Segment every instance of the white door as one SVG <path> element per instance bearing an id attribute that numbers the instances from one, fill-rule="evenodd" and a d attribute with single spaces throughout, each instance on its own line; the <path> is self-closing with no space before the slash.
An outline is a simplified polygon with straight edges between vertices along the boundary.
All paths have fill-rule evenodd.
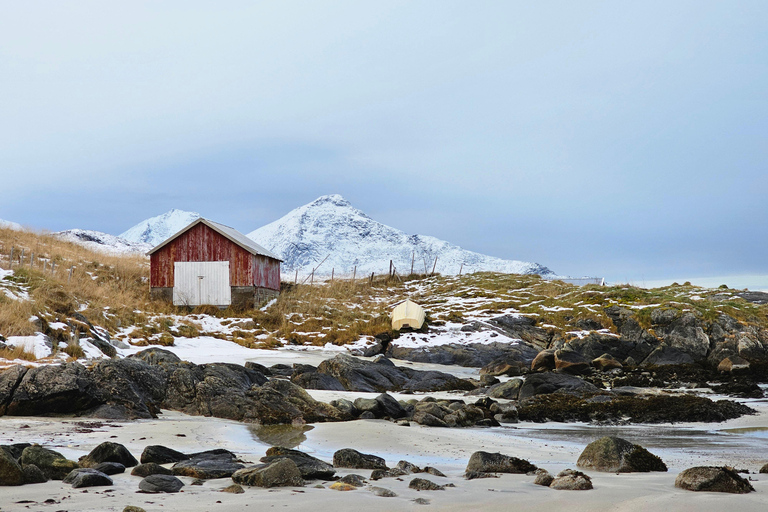
<path id="1" fill-rule="evenodd" d="M 174 262 L 174 271 L 173 305 L 180 305 L 195 306 L 204 305 L 227 306 L 231 304 L 229 261 L 218 261 L 216 262 Z"/>

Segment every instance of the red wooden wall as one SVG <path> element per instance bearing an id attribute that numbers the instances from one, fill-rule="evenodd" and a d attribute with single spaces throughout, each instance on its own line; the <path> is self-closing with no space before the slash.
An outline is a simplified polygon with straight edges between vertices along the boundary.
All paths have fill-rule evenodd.
<path id="1" fill-rule="evenodd" d="M 264 256 L 254 255 L 207 226 L 201 223 L 179 236 L 151 255 L 150 287 L 172 287 L 174 282 L 174 262 L 230 261 L 230 286 L 257 286 L 276 290 L 280 290 L 280 276 L 279 261 Z"/>

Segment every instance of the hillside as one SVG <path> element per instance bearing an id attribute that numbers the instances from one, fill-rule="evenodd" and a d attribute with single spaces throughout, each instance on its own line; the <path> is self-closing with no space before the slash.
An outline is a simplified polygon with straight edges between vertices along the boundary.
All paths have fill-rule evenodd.
<path id="1" fill-rule="evenodd" d="M 389 272 L 389 261 L 393 261 L 398 273 L 402 275 L 410 273 L 412 264 L 415 273 L 431 273 L 434 266 L 435 272 L 447 275 L 485 271 L 524 274 L 555 275 L 551 270 L 539 264 L 491 257 L 463 249 L 431 236 L 412 235 L 377 222 L 360 210 L 354 207 L 340 195 L 328 195 L 293 210 L 280 219 L 249 233 L 249 237 L 284 258 L 283 269 L 288 273 L 297 271 L 306 275 L 318 266 L 316 274 L 328 276 L 332 274 L 351 276 L 355 268 L 358 276 Z"/>

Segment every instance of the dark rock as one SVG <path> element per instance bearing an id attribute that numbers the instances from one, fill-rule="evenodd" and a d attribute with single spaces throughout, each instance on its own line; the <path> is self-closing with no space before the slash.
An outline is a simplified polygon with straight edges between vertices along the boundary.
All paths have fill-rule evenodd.
<path id="1" fill-rule="evenodd" d="M 539 485 L 547 487 L 553 482 L 554 476 L 547 471 L 543 469 L 537 469 L 535 473 L 536 475 L 534 482 L 535 485 Z"/>
<path id="2" fill-rule="evenodd" d="M 404 460 L 399 460 L 395 468 L 405 472 L 405 474 L 419 473 L 423 471 L 417 466 L 409 462 Z"/>
<path id="3" fill-rule="evenodd" d="M 497 478 L 501 477 L 497 474 L 478 471 L 466 471 L 463 477 L 467 480 L 481 479 L 488 478 Z"/>
<path id="4" fill-rule="evenodd" d="M 36 465 L 32 464 L 28 464 L 22 468 L 24 476 L 24 483 L 27 484 L 44 483 L 48 481 L 48 479 L 45 475 Z M 0 484 L 1 486 L 6 484 Z"/>
<path id="5" fill-rule="evenodd" d="M 488 322 L 498 327 L 509 337 L 515 339 L 521 339 L 530 344 L 541 349 L 547 349 L 550 343 L 552 338 L 550 333 L 544 329 L 535 326 L 536 320 L 530 317 L 510 315 L 505 315 L 493 318 Z"/>
<path id="6" fill-rule="evenodd" d="M 577 396 L 564 393 L 554 393 L 528 398 L 518 403 L 517 408 L 519 419 L 523 421 L 544 422 L 548 421 L 569 422 L 616 422 L 649 423 L 704 422 L 719 422 L 749 414 L 755 414 L 754 410 L 742 404 L 727 400 L 713 401 L 703 397 L 688 395 L 615 396 L 610 401 L 595 401 L 591 395 Z"/>
<path id="7" fill-rule="evenodd" d="M 177 355 L 170 351 L 158 348 L 149 348 L 127 357 L 138 359 L 152 365 L 159 365 L 180 363 L 181 359 Z"/>
<path id="8" fill-rule="evenodd" d="M 251 361 L 247 361 L 243 364 L 245 368 L 256 371 L 267 377 L 273 376 L 271 370 L 265 366 L 255 362 Z"/>
<path id="9" fill-rule="evenodd" d="M 467 390 L 474 389 L 473 385 L 467 381 L 446 373 L 433 371 L 419 371 L 408 368 L 403 368 L 370 362 L 345 354 L 340 354 L 330 359 L 323 361 L 318 367 L 318 372 L 332 376 L 340 382 L 346 390 L 352 391 L 375 392 L 381 392 L 393 390 L 428 391 L 451 390 Z"/>
<path id="10" fill-rule="evenodd" d="M 423 470 L 423 472 L 430 474 L 434 476 L 442 477 L 446 477 L 446 475 L 442 473 L 442 472 L 435 468 L 430 466 L 426 466 Z"/>
<path id="11" fill-rule="evenodd" d="M 116 462 L 101 462 L 92 468 L 103 473 L 107 475 L 111 475 L 124 473 L 126 468 L 123 464 Z"/>
<path id="12" fill-rule="evenodd" d="M 598 320 L 590 318 L 579 318 L 572 324 L 577 328 L 583 330 L 590 331 L 594 331 L 599 330 L 605 328 Z"/>
<path id="13" fill-rule="evenodd" d="M 233 484 L 220 490 L 220 492 L 230 493 L 237 494 L 241 494 L 245 493 L 243 487 L 237 484 Z"/>
<path id="14" fill-rule="evenodd" d="M 527 377 L 520 390 L 518 399 L 522 399 L 542 394 L 548 394 L 559 390 L 580 392 L 580 393 L 597 391 L 597 388 L 592 384 L 578 377 L 564 374 L 552 373 L 539 373 Z"/>
<path id="15" fill-rule="evenodd" d="M 667 467 L 659 457 L 652 454 L 642 447 L 617 437 L 604 437 L 589 444 L 583 451 L 578 459 L 577 466 L 584 468 L 617 473 L 636 472 L 667 471 Z"/>
<path id="16" fill-rule="evenodd" d="M 472 454 L 466 468 L 466 472 L 470 472 L 474 471 L 478 472 L 495 473 L 512 473 L 523 474 L 534 471 L 538 468 L 526 460 L 497 453 L 492 453 L 479 451 Z"/>
<path id="17" fill-rule="evenodd" d="M 9 445 L 0 445 L 0 449 L 4 450 L 7 453 L 14 459 L 18 461 L 20 458 L 23 451 L 26 447 L 32 446 L 32 443 L 17 443 Z"/>
<path id="18" fill-rule="evenodd" d="M 705 360 L 710 348 L 710 340 L 703 328 L 700 320 L 692 313 L 686 312 L 666 323 L 657 325 L 655 329 L 656 333 L 663 341 L 664 345 L 676 350 L 676 352 L 688 355 L 692 360 L 697 362 Z M 663 312 L 658 316 L 664 316 Z"/>
<path id="19" fill-rule="evenodd" d="M 423 410 L 417 410 L 412 417 L 412 421 L 425 426 L 438 427 L 448 427 L 447 423 L 441 419 Z"/>
<path id="20" fill-rule="evenodd" d="M 291 377 L 291 382 L 305 389 L 327 390 L 340 391 L 345 391 L 344 387 L 335 377 L 315 371 L 297 374 L 295 372 Z"/>
<path id="21" fill-rule="evenodd" d="M 354 403 L 346 399 L 341 398 L 341 399 L 331 401 L 330 405 L 336 408 L 345 416 L 350 418 L 354 418 L 360 415 L 360 411 L 355 407 Z"/>
<path id="22" fill-rule="evenodd" d="M 348 448 L 335 451 L 333 458 L 333 463 L 334 467 L 361 469 L 382 469 L 387 470 L 388 468 L 383 458 L 373 455 L 361 453 L 353 449 Z"/>
<path id="23" fill-rule="evenodd" d="M 155 474 L 143 478 L 139 484 L 139 490 L 149 493 L 174 493 L 179 492 L 184 485 L 182 481 L 176 477 L 171 475 Z"/>
<path id="24" fill-rule="evenodd" d="M 146 512 L 146 510 L 140 507 L 134 506 L 126 506 L 123 510 L 122 512 Z"/>
<path id="25" fill-rule="evenodd" d="M 590 362 L 580 354 L 571 350 L 558 350 L 554 352 L 555 367 L 558 371 L 573 375 L 579 375 L 589 373 L 591 368 L 590 366 Z"/>
<path id="26" fill-rule="evenodd" d="M 530 365 L 526 364 L 522 361 L 506 360 L 500 360 L 496 361 L 492 361 L 481 368 L 480 373 L 481 376 L 485 375 L 496 376 L 518 376 L 523 374 L 528 369 Z"/>
<path id="27" fill-rule="evenodd" d="M 153 463 L 162 464 L 178 462 L 189 459 L 189 456 L 176 450 L 159 445 L 150 445 L 145 448 L 141 455 L 140 460 L 142 464 L 147 463 Z"/>
<path id="28" fill-rule="evenodd" d="M 395 364 L 388 358 L 384 355 L 380 354 L 378 355 L 372 359 L 372 362 L 376 364 L 383 364 L 388 366 L 395 367 Z"/>
<path id="29" fill-rule="evenodd" d="M 332 478 L 336 472 L 332 465 L 300 451 L 281 447 L 273 447 L 267 450 L 266 456 L 260 459 L 262 463 L 270 463 L 285 458 L 292 460 L 298 468 L 303 479 L 307 480 L 318 479 L 328 480 Z"/>
<path id="30" fill-rule="evenodd" d="M 143 478 L 151 475 L 158 474 L 172 475 L 173 473 L 171 470 L 153 462 L 149 462 L 147 463 L 143 463 L 136 466 L 134 468 L 131 472 L 131 475 L 138 476 Z"/>
<path id="31" fill-rule="evenodd" d="M 760 468 L 759 473 L 764 474 L 768 473 L 768 463 L 767 463 Z"/>
<path id="32" fill-rule="evenodd" d="M 128 451 L 126 447 L 121 444 L 112 442 L 103 442 L 96 447 L 87 455 L 80 458 L 79 462 L 80 466 L 86 468 L 93 467 L 103 462 L 114 462 L 122 464 L 125 467 L 133 467 L 139 463 L 132 454 Z"/>
<path id="33" fill-rule="evenodd" d="M 0 450 L 0 486 L 21 485 L 25 483 L 25 476 L 21 466 L 17 462 L 9 453 L 4 450 Z"/>
<path id="34" fill-rule="evenodd" d="M 223 478 L 231 477 L 237 471 L 245 467 L 243 464 L 233 461 L 231 452 L 216 454 L 204 453 L 193 455 L 187 460 L 178 462 L 173 465 L 171 469 L 173 474 L 179 476 L 186 476 L 194 478 L 206 479 Z"/>
<path id="35" fill-rule="evenodd" d="M 494 361 L 503 360 L 509 362 L 519 362 L 526 368 L 530 367 L 531 362 L 538 353 L 540 349 L 525 342 L 513 344 L 502 342 L 483 344 L 478 343 L 465 345 L 452 344 L 414 348 L 400 347 L 391 343 L 387 350 L 387 355 L 396 359 L 427 363 L 454 365 L 469 367 L 482 367 Z"/>
<path id="36" fill-rule="evenodd" d="M 292 486 L 303 486 L 304 482 L 299 469 L 295 463 L 290 459 L 286 458 L 282 458 L 271 463 L 240 469 L 232 475 L 233 481 L 238 484 L 252 486 L 271 488 L 271 487 Z"/>
<path id="37" fill-rule="evenodd" d="M 372 471 L 370 478 L 372 480 L 379 480 L 383 478 L 399 477 L 408 474 L 408 472 L 398 468 L 388 469 L 389 470 L 377 469 Z"/>
<path id="38" fill-rule="evenodd" d="M 38 445 L 33 445 L 24 449 L 20 461 L 22 466 L 32 464 L 38 467 L 48 479 L 55 480 L 61 480 L 67 476 L 72 470 L 79 468 L 77 462 L 66 459 L 63 455 L 58 452 L 44 448 Z"/>
<path id="39" fill-rule="evenodd" d="M 441 490 L 445 490 L 445 486 L 439 485 L 429 480 L 421 478 L 413 478 L 409 484 L 409 488 L 414 489 L 418 491 L 426 490 L 431 491 Z"/>
<path id="40" fill-rule="evenodd" d="M 511 400 L 515 400 L 518 398 L 520 390 L 523 384 L 523 379 L 511 379 L 509 381 L 495 385 L 488 389 L 488 395 L 494 398 L 498 398 Z"/>
<path id="41" fill-rule="evenodd" d="M 303 389 L 288 381 L 278 379 L 274 379 L 259 387 L 254 387 L 246 393 L 247 402 L 244 408 L 243 420 L 258 421 L 262 424 L 276 424 L 280 423 L 337 421 L 347 419 L 351 419 L 337 409 L 328 404 L 316 401 Z"/>
<path id="42" fill-rule="evenodd" d="M 480 386 L 484 387 L 488 387 L 493 386 L 500 383 L 499 379 L 491 375 L 485 374 L 481 374 L 479 378 Z"/>
<path id="43" fill-rule="evenodd" d="M 268 368 L 274 376 L 278 376 L 289 377 L 293 374 L 294 370 L 291 366 L 284 364 L 275 364 Z"/>
<path id="44" fill-rule="evenodd" d="M 590 477 L 582 472 L 569 469 L 566 469 L 558 474 L 551 483 L 549 487 L 553 489 L 562 490 L 588 490 L 593 489 L 593 486 Z"/>
<path id="45" fill-rule="evenodd" d="M 360 487 L 365 486 L 367 482 L 363 476 L 355 474 L 348 474 L 341 478 L 339 481 L 343 483 L 351 485 L 355 487 Z"/>
<path id="46" fill-rule="evenodd" d="M 653 350 L 641 364 L 643 366 L 683 365 L 694 363 L 694 359 L 691 355 L 680 350 L 678 348 L 665 345 L 662 345 Z"/>
<path id="47" fill-rule="evenodd" d="M 99 486 L 105 486 L 112 485 L 113 483 L 112 479 L 107 475 L 92 468 L 79 468 L 73 470 L 63 479 L 63 483 L 71 484 L 73 488 L 77 488 Z"/>
<path id="48" fill-rule="evenodd" d="M 724 492 L 742 494 L 754 491 L 754 489 L 747 479 L 740 476 L 733 468 L 725 467 L 702 466 L 687 469 L 680 473 L 675 480 L 675 487 L 693 491 Z"/>

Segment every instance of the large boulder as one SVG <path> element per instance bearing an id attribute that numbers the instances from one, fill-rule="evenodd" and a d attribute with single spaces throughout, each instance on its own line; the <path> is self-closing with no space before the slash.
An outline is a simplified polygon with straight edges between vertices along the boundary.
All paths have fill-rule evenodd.
<path id="1" fill-rule="evenodd" d="M 500 328 L 508 337 L 515 339 L 520 339 L 540 349 L 544 349 L 548 348 L 552 339 L 552 334 L 543 328 L 535 327 L 536 320 L 534 318 L 518 315 L 503 315 L 498 317 L 493 318 L 488 322 Z"/>
<path id="2" fill-rule="evenodd" d="M 309 480 L 314 479 L 321 479 L 328 480 L 332 478 L 336 472 L 332 465 L 312 456 L 297 450 L 281 447 L 273 447 L 267 450 L 266 456 L 260 459 L 262 463 L 270 463 L 284 459 L 290 459 L 295 463 L 299 470 L 303 479 Z"/>
<path id="3" fill-rule="evenodd" d="M 555 357 L 555 350 L 546 350 L 541 350 L 531 362 L 531 370 L 535 372 L 545 372 L 554 370 L 556 366 Z"/>
<path id="4" fill-rule="evenodd" d="M 673 312 L 668 319 L 664 314 L 664 309 L 659 314 L 656 310 L 652 314 L 652 322 L 656 317 L 657 323 L 663 315 L 663 320 L 655 325 L 656 335 L 662 339 L 665 345 L 690 356 L 696 362 L 705 360 L 711 348 L 709 336 L 705 333 L 701 321 L 690 311 L 677 316 L 677 312 Z"/>
<path id="5" fill-rule="evenodd" d="M 519 398 L 522 399 L 542 394 L 548 394 L 559 390 L 577 392 L 581 393 L 586 392 L 596 392 L 597 388 L 592 384 L 578 377 L 570 375 L 549 372 L 530 375 L 525 380 L 519 392 Z"/>
<path id="6" fill-rule="evenodd" d="M 162 464 L 178 462 L 189 459 L 189 456 L 181 452 L 161 445 L 148 445 L 143 451 L 140 458 L 141 463 L 153 463 Z"/>
<path id="7" fill-rule="evenodd" d="M 180 363 L 181 359 L 177 355 L 170 351 L 165 349 L 155 348 L 153 347 L 128 356 L 129 358 L 138 359 L 153 365 L 163 365 Z"/>
<path id="8" fill-rule="evenodd" d="M 554 352 L 555 365 L 555 369 L 561 372 L 574 375 L 579 375 L 589 373 L 591 369 L 590 365 L 590 361 L 577 352 L 570 350 L 561 349 Z"/>
<path id="9" fill-rule="evenodd" d="M 335 452 L 333 456 L 333 466 L 340 468 L 367 469 L 380 469 L 387 470 L 388 468 L 384 459 L 375 455 L 365 454 L 349 448 L 345 448 Z"/>
<path id="10" fill-rule="evenodd" d="M 282 458 L 270 463 L 246 468 L 239 470 L 231 476 L 233 480 L 236 484 L 263 487 L 267 488 L 285 486 L 303 486 L 304 483 L 301 472 L 295 463 L 290 458 Z"/>
<path id="11" fill-rule="evenodd" d="M 0 486 L 4 486 L 21 485 L 25 483 L 24 473 L 22 468 L 12 456 L 4 450 L 0 449 Z"/>
<path id="12" fill-rule="evenodd" d="M 491 386 L 488 390 L 488 396 L 495 398 L 514 400 L 518 398 L 520 390 L 523 384 L 523 380 L 515 378 L 508 381 Z"/>
<path id="13" fill-rule="evenodd" d="M 504 455 L 500 453 L 491 453 L 483 451 L 477 451 L 471 455 L 466 468 L 467 473 L 475 472 L 482 473 L 512 473 L 523 474 L 534 471 L 538 468 L 526 460 L 511 456 Z"/>
<path id="14" fill-rule="evenodd" d="M 105 486 L 112 485 L 113 483 L 112 479 L 104 473 L 92 468 L 79 468 L 72 471 L 63 479 L 63 483 L 71 484 L 73 488 L 78 488 L 98 486 Z"/>
<path id="15" fill-rule="evenodd" d="M 125 467 L 133 467 L 139 463 L 123 444 L 111 442 L 103 442 L 92 450 L 88 455 L 80 458 L 79 463 L 82 468 L 91 468 L 103 462 L 114 462 L 122 464 Z"/>
<path id="16" fill-rule="evenodd" d="M 139 484 L 139 489 L 144 492 L 151 493 L 175 493 L 180 491 L 184 484 L 181 480 L 176 477 L 171 475 L 153 474 L 142 479 Z"/>
<path id="17" fill-rule="evenodd" d="M 403 418 L 408 414 L 399 402 L 386 393 L 383 393 L 373 399 L 359 398 L 355 400 L 354 405 L 357 410 L 361 412 L 371 412 L 377 418 L 383 418 L 387 417 L 393 419 Z"/>
<path id="18" fill-rule="evenodd" d="M 38 467 L 48 479 L 55 480 L 61 480 L 67 476 L 72 470 L 79 468 L 78 462 L 66 459 L 61 453 L 43 447 L 38 445 L 33 445 L 24 449 L 20 461 L 22 466 L 33 464 Z"/>
<path id="19" fill-rule="evenodd" d="M 659 457 L 652 454 L 642 447 L 617 437 L 604 437 L 589 444 L 582 452 L 577 463 L 579 467 L 601 471 L 622 473 L 633 472 L 667 471 L 667 467 Z"/>
<path id="20" fill-rule="evenodd" d="M 387 349 L 387 355 L 392 358 L 417 362 L 437 364 L 454 365 L 469 367 L 483 367 L 494 361 L 500 360 L 518 363 L 525 368 L 530 367 L 531 362 L 541 349 L 526 342 L 521 341 L 514 343 L 507 342 L 477 343 L 464 345 L 456 344 L 449 344 L 437 346 L 411 347 L 407 346 L 399 346 L 396 342 L 390 343 Z"/>
<path id="21" fill-rule="evenodd" d="M 726 467 L 702 466 L 687 469 L 680 473 L 675 480 L 675 486 L 679 488 L 694 491 L 724 492 L 742 494 L 754 491 L 754 489 L 748 480 L 742 477 L 732 468 Z"/>

